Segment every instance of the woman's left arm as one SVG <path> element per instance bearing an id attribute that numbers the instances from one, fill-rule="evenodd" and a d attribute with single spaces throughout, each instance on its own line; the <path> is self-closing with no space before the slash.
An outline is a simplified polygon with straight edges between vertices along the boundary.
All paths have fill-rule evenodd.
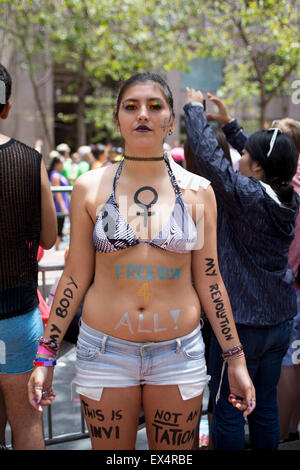
<path id="1" fill-rule="evenodd" d="M 203 238 L 203 245 L 201 249 L 194 250 L 192 253 L 192 270 L 194 285 L 200 300 L 201 305 L 212 327 L 223 353 L 230 350 L 240 344 L 240 342 L 236 328 L 227 291 L 222 278 L 218 264 L 216 227 L 217 215 L 216 203 L 213 190 L 210 186 L 207 190 L 202 190 L 198 203 L 203 208 L 202 213 L 202 223 L 198 221 L 198 236 Z M 255 404 L 255 390 L 247 370 L 245 358 L 244 354 L 239 354 L 228 360 L 228 376 L 231 394 L 235 399 L 231 400 L 233 405 L 244 411 L 245 416 L 253 411 Z"/>

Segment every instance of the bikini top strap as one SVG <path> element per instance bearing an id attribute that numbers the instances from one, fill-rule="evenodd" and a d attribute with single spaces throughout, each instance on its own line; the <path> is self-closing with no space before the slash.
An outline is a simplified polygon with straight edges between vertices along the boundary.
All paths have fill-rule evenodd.
<path id="1" fill-rule="evenodd" d="M 181 196 L 182 198 L 182 193 L 180 189 L 175 176 L 173 172 L 169 163 L 168 159 L 165 156 L 165 161 L 170 179 L 174 189 L 176 197 L 177 196 Z"/>
<path id="2" fill-rule="evenodd" d="M 116 171 L 113 182 L 112 194 L 115 201 L 116 201 L 116 199 L 115 195 L 116 189 L 120 176 L 124 162 L 124 160 L 122 160 L 119 165 Z"/>

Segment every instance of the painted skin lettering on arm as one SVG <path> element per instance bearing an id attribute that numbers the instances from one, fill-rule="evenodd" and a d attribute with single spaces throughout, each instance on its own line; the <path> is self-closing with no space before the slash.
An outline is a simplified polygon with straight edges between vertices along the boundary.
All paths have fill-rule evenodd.
<path id="1" fill-rule="evenodd" d="M 227 341 L 234 339 L 231 333 L 231 329 L 229 325 L 229 320 L 227 316 L 221 292 L 218 284 L 213 284 L 209 286 L 210 292 L 210 299 L 214 302 L 215 306 L 215 310 L 217 318 L 221 320 L 220 323 L 221 331 Z M 212 258 L 205 258 L 206 264 L 206 268 L 205 272 L 206 276 L 217 276 L 217 273 L 215 265 L 215 260 Z"/>
<path id="2" fill-rule="evenodd" d="M 67 287 L 64 290 L 62 298 L 58 301 L 60 306 L 56 308 L 55 312 L 57 316 L 64 319 L 67 315 L 68 313 L 68 309 L 70 305 L 70 301 L 72 300 L 74 296 L 73 292 L 74 288 L 78 290 L 78 286 L 71 276 L 70 278 L 70 282 L 67 283 Z M 51 323 L 50 328 L 50 332 L 52 333 L 50 336 L 51 341 L 57 342 L 58 339 L 61 332 L 60 328 L 54 323 Z"/>
<path id="3" fill-rule="evenodd" d="M 222 297 L 222 295 L 218 284 L 213 284 L 209 286 L 210 292 L 210 297 L 213 302 L 214 302 L 215 306 L 216 317 L 221 320 L 220 322 L 221 332 L 225 337 L 226 340 L 229 341 L 234 339 L 231 333 L 231 328 L 228 326 L 230 322 L 229 322 Z"/>

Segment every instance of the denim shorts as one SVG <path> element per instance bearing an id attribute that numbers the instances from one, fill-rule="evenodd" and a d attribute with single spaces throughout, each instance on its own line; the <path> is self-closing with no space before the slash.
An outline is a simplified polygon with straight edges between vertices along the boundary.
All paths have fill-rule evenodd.
<path id="1" fill-rule="evenodd" d="M 31 371 L 34 367 L 33 364 L 37 349 L 37 339 L 43 335 L 43 324 L 39 308 L 37 306 L 35 309 L 28 313 L 7 319 L 0 320 L 0 373 L 11 374 L 19 374 Z"/>
<path id="2" fill-rule="evenodd" d="M 76 376 L 73 382 L 76 386 L 77 393 L 99 401 L 104 387 L 121 388 L 148 384 L 155 385 L 178 385 L 181 395 L 184 400 L 200 395 L 210 378 L 207 374 L 205 358 L 205 347 L 202 337 L 200 325 L 191 333 L 182 337 L 162 342 L 141 343 L 127 341 L 104 334 L 90 327 L 82 321 L 76 349 Z"/>

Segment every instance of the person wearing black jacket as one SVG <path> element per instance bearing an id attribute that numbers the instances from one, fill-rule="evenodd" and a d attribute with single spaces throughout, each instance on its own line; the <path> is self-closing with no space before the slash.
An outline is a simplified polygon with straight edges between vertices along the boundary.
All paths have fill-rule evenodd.
<path id="1" fill-rule="evenodd" d="M 220 269 L 228 292 L 239 335 L 245 350 L 247 365 L 256 390 L 257 407 L 248 418 L 251 444 L 252 449 L 277 449 L 279 438 L 279 426 L 276 388 L 279 378 L 282 359 L 288 347 L 293 319 L 297 312 L 296 298 L 293 274 L 288 264 L 288 251 L 294 236 L 295 222 L 299 207 L 299 198 L 290 183 L 296 171 L 298 154 L 292 140 L 278 129 L 256 132 L 249 138 L 235 120 L 226 121 L 223 131 L 228 135 L 235 136 L 235 147 L 243 154 L 239 163 L 239 171 L 235 172 L 223 154 L 207 121 L 202 104 L 203 96 L 201 92 L 187 89 L 187 103 L 184 108 L 188 140 L 194 154 L 199 173 L 211 181 L 217 199 L 218 215 L 218 249 Z M 229 390 L 225 371 L 218 403 L 214 405 L 212 429 L 214 449 L 242 450 L 245 446 L 244 419 L 238 411 L 230 406 L 228 400 Z M 210 350 L 210 361 L 209 372 L 212 377 L 210 388 L 215 404 L 222 367 L 221 352 L 212 334 Z"/>

